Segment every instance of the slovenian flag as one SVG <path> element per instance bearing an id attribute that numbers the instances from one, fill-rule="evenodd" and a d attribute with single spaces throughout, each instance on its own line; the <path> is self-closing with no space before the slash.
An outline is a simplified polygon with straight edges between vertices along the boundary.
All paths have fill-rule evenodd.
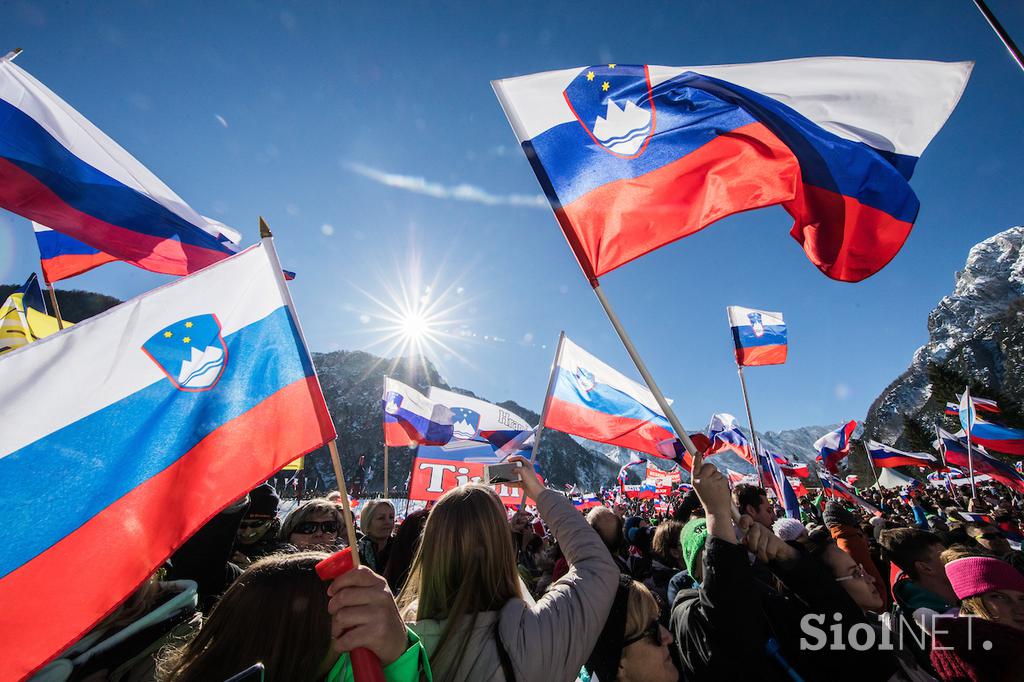
<path id="1" fill-rule="evenodd" d="M 850 439 L 856 427 L 856 421 L 851 421 L 836 430 L 828 433 L 814 442 L 814 447 L 819 453 L 817 459 L 825 469 L 833 474 L 837 472 L 838 462 L 845 458 L 849 453 Z"/>
<path id="2" fill-rule="evenodd" d="M 261 243 L 196 275 L 178 280 L 0 358 L 0 422 L 13 426 L 0 432 L 0 523 L 5 530 L 0 569 L 0 680 L 22 679 L 88 631 L 158 569 L 170 554 L 219 512 L 288 463 L 333 439 L 336 434 L 271 248 Z M 68 390 L 68 377 L 74 377 L 74 390 Z"/>
<path id="3" fill-rule="evenodd" d="M 384 424 L 385 444 L 389 446 L 430 445 L 445 445 L 453 438 L 453 413 L 447 406 L 434 402 L 415 389 L 390 377 L 385 377 L 384 390 L 381 401 Z"/>
<path id="4" fill-rule="evenodd" d="M 965 88 L 973 64 L 841 57 L 819 57 L 764 63 L 692 67 L 602 64 L 493 81 L 493 88 L 579 262 L 594 287 L 602 275 L 657 248 L 690 235 L 731 213 L 780 204 L 795 218 L 791 232 L 813 264 L 831 278 L 849 282 L 864 279 L 884 267 L 901 248 L 918 213 L 919 203 L 908 181 L 920 155 L 948 118 Z"/>
<path id="5" fill-rule="evenodd" d="M 223 225 L 199 214 L 132 156 L 39 81 L 7 59 L 0 59 L 0 206 L 49 227 L 120 260 L 154 272 L 176 275 L 189 274 L 236 253 L 240 235 Z"/>
<path id="6" fill-rule="evenodd" d="M 782 364 L 786 361 L 788 345 L 786 327 L 782 313 L 759 310 L 735 306 L 727 306 L 727 313 L 734 340 L 736 361 L 739 366 L 750 366 Z"/>
<path id="7" fill-rule="evenodd" d="M 44 281 L 52 283 L 81 274 L 101 265 L 119 260 L 112 256 L 69 236 L 51 229 L 33 221 L 32 225 L 40 254 L 40 261 Z"/>
<path id="8" fill-rule="evenodd" d="M 868 512 L 876 516 L 882 516 L 883 514 L 881 510 L 857 494 L 850 485 L 844 482 L 823 471 L 818 474 L 822 485 L 823 492 L 835 498 L 840 499 L 856 504 Z"/>
<path id="9" fill-rule="evenodd" d="M 784 474 L 781 468 L 774 458 L 763 455 L 759 455 L 764 485 L 773 490 L 779 502 L 785 510 L 787 516 L 791 518 L 800 519 L 799 499 L 794 489 Z"/>
<path id="10" fill-rule="evenodd" d="M 940 466 L 938 460 L 931 454 L 919 452 L 913 453 L 907 452 L 870 440 L 865 440 L 865 445 L 874 467 L 879 468 L 890 468 L 902 466 L 909 466 L 924 467 L 934 469 Z"/>
<path id="11" fill-rule="evenodd" d="M 986 475 L 1019 493 L 1024 493 L 1024 476 L 1015 469 L 1013 465 L 1008 464 L 989 455 L 984 448 L 972 442 L 970 455 L 967 444 L 959 435 L 951 434 L 938 428 L 938 445 L 947 465 L 953 465 L 968 470 L 972 461 L 975 476 L 980 474 Z"/>
<path id="12" fill-rule="evenodd" d="M 973 424 L 970 432 L 972 444 L 981 445 L 991 450 L 1017 456 L 1024 456 L 1024 430 L 1004 426 L 987 421 L 981 418 L 975 413 Z"/>
<path id="13" fill-rule="evenodd" d="M 707 436 L 711 443 L 711 445 L 706 454 L 710 456 L 727 450 L 735 453 L 751 464 L 755 464 L 754 450 L 753 446 L 747 438 L 741 431 L 736 419 L 733 415 L 726 413 L 717 413 L 712 416 L 708 427 Z"/>
<path id="14" fill-rule="evenodd" d="M 645 453 L 658 457 L 675 459 L 671 450 L 659 445 L 666 441 L 671 445 L 676 439 L 676 435 L 649 389 L 626 377 L 565 337 L 556 361 L 556 375 L 544 426 L 572 435 Z"/>

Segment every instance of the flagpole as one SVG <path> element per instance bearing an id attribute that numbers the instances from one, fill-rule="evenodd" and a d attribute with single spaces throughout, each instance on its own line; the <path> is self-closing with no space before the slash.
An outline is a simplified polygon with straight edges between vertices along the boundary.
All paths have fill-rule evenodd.
<path id="1" fill-rule="evenodd" d="M 49 296 L 54 313 L 54 315 L 58 322 L 58 329 L 61 330 L 65 329 L 60 309 L 57 300 L 54 287 L 49 281 L 46 281 Z"/>
<path id="2" fill-rule="evenodd" d="M 388 483 L 388 470 L 389 448 L 385 442 L 384 449 L 384 465 L 383 472 L 384 498 L 390 498 Z"/>
<path id="3" fill-rule="evenodd" d="M 678 439 L 693 459 L 693 472 L 698 472 L 703 463 L 701 454 L 697 449 L 683 427 L 646 366 L 625 329 L 604 294 L 600 286 L 595 280 L 593 290 L 631 359 L 647 385 L 665 416 L 675 431 Z"/>
<path id="4" fill-rule="evenodd" d="M 973 455 L 971 435 L 975 419 L 975 409 L 969 386 L 965 386 L 965 390 L 961 400 L 960 419 L 965 431 L 967 440 L 969 471 L 971 486 L 972 498 L 976 498 L 975 478 L 973 464 Z M 962 407 L 966 401 L 967 415 L 966 423 L 964 423 Z"/>
<path id="5" fill-rule="evenodd" d="M 866 439 L 862 438 L 861 443 L 864 449 L 869 465 L 870 466 L 875 479 L 875 487 L 880 490 L 880 485 L 878 476 L 877 471 L 874 466 L 869 447 Z"/>
<path id="6" fill-rule="evenodd" d="M 987 6 L 984 0 L 974 0 L 974 3 L 1013 58 L 1021 69 L 1024 69 L 1024 56 L 1005 29 Z"/>
<path id="7" fill-rule="evenodd" d="M 0 61 L 12 61 L 15 59 L 23 52 L 23 48 L 15 48 L 7 53 L 2 57 L 0 57 Z"/>
<path id="8" fill-rule="evenodd" d="M 751 408 L 750 408 L 743 370 L 743 366 L 738 364 L 737 369 L 740 381 L 742 394 L 748 420 L 748 425 L 750 430 L 752 442 L 754 447 L 755 470 L 757 474 L 758 482 L 760 486 L 764 486 L 764 479 L 761 464 L 761 454 L 759 444 L 759 440 L 757 436 L 752 418 Z"/>
<path id="9" fill-rule="evenodd" d="M 549 411 L 555 382 L 557 374 L 558 360 L 560 356 L 565 336 L 564 330 L 561 330 L 559 335 L 549 375 L 549 380 L 547 386 L 545 399 L 540 417 L 540 420 L 536 428 L 533 446 L 531 453 L 531 469 L 535 462 L 538 454 L 542 437 L 545 430 L 545 422 Z M 525 508 L 526 495 L 525 488 L 521 497 L 520 508 L 521 510 Z"/>

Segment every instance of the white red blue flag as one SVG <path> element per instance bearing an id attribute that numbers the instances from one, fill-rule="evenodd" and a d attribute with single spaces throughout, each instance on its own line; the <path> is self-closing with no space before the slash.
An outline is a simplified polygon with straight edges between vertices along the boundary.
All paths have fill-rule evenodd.
<path id="1" fill-rule="evenodd" d="M 767 455 L 772 457 L 782 470 L 787 477 L 808 478 L 810 475 L 807 465 L 800 462 L 792 462 L 783 456 L 777 453 L 769 451 L 765 451 Z"/>
<path id="2" fill-rule="evenodd" d="M 907 452 L 870 440 L 865 440 L 864 444 L 875 468 L 890 468 L 902 466 L 910 466 L 923 467 L 935 469 L 942 466 L 936 457 L 928 453 L 918 452 Z"/>
<path id="3" fill-rule="evenodd" d="M 101 265 L 119 260 L 118 259 L 67 235 L 51 229 L 33 221 L 32 225 L 40 254 L 40 261 L 44 281 L 52 283 L 81 274 Z"/>
<path id="4" fill-rule="evenodd" d="M 800 513 L 799 500 L 797 494 L 775 459 L 760 454 L 761 470 L 765 486 L 774 491 L 776 497 L 785 510 L 787 517 L 799 519 Z"/>
<path id="5" fill-rule="evenodd" d="M 819 476 L 823 491 L 827 496 L 831 496 L 837 499 L 841 499 L 858 505 L 866 511 L 876 516 L 882 516 L 883 514 L 881 510 L 863 498 L 858 495 L 850 485 L 834 477 L 826 471 L 820 471 Z"/>
<path id="6" fill-rule="evenodd" d="M 973 402 L 971 399 L 969 386 L 962 395 L 958 407 L 958 416 L 962 427 L 965 432 L 970 434 L 974 425 L 976 417 L 976 410 Z"/>
<path id="7" fill-rule="evenodd" d="M 240 234 L 196 212 L 144 166 L 63 100 L 10 60 L 0 59 L 0 206 L 56 230 L 110 256 L 150 271 L 178 275 L 193 273 L 236 252 Z"/>
<path id="8" fill-rule="evenodd" d="M 707 450 L 707 455 L 713 455 L 726 450 L 734 452 L 751 464 L 755 464 L 754 447 L 740 429 L 736 419 L 733 415 L 726 413 L 716 413 L 711 418 L 707 432 L 707 436 L 711 443 L 711 447 Z"/>
<path id="9" fill-rule="evenodd" d="M 1013 465 L 1004 462 L 989 455 L 983 447 L 975 444 L 972 437 L 971 450 L 969 455 L 967 443 L 958 435 L 951 434 L 939 428 L 937 444 L 947 466 L 952 465 L 968 470 L 972 462 L 975 475 L 981 474 L 986 475 L 1019 493 L 1024 493 L 1024 476 L 1015 469 Z"/>
<path id="10" fill-rule="evenodd" d="M 850 439 L 856 427 L 856 421 L 852 420 L 836 430 L 826 434 L 814 442 L 814 447 L 819 453 L 817 459 L 825 469 L 833 474 L 837 472 L 838 462 L 845 458 L 849 453 Z"/>
<path id="11" fill-rule="evenodd" d="M 5 530 L 0 565 L 0 679 L 21 679 L 80 637 L 153 573 L 175 549 L 213 516 L 284 466 L 335 437 L 335 432 L 271 248 L 261 243 L 190 277 L 180 279 L 55 334 L 0 357 L 0 422 L 18 427 L 0 429 L 0 520 Z M 56 586 L 73 586 L 74 597 Z M 60 500 L 59 504 L 40 505 L 40 500 Z"/>
<path id="12" fill-rule="evenodd" d="M 406 446 L 414 444 L 431 445 L 444 445 L 452 440 L 454 415 L 448 406 L 434 402 L 415 389 L 390 377 L 385 377 L 383 394 L 381 401 L 384 422 L 385 444 L 389 446 Z"/>
<path id="13" fill-rule="evenodd" d="M 586 276 L 595 285 L 600 276 L 659 247 L 692 234 L 726 216 L 757 207 L 781 205 L 795 218 L 791 232 L 813 264 L 830 278 L 855 282 L 876 273 L 896 255 L 911 229 L 920 205 L 908 182 L 919 156 L 947 119 L 964 90 L 973 64 L 841 57 L 819 57 L 764 63 L 685 67 L 601 64 L 493 81 L 494 90 L 557 216 L 558 221 Z"/>
<path id="14" fill-rule="evenodd" d="M 735 306 L 727 306 L 727 313 L 734 340 L 736 363 L 741 366 L 750 366 L 782 364 L 786 361 L 788 345 L 786 327 L 782 313 L 759 310 Z"/>
<path id="15" fill-rule="evenodd" d="M 669 440 L 669 445 L 676 440 L 676 435 L 649 389 L 626 377 L 565 337 L 556 364 L 556 374 L 544 427 L 599 442 L 611 444 L 663 458 L 674 458 L 673 451 L 659 444 Z"/>

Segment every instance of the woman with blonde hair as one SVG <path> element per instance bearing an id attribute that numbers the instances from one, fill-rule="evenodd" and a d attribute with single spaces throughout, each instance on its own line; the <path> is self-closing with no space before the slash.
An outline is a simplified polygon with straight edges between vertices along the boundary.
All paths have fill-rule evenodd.
<path id="1" fill-rule="evenodd" d="M 521 591 L 509 526 L 502 502 L 492 488 L 474 483 L 446 492 L 431 510 L 411 573 L 398 601 L 405 617 L 415 619 L 412 629 L 419 635 L 427 651 L 435 679 L 440 682 L 491 680 L 511 682 L 574 680 L 598 639 L 616 591 L 618 570 L 600 538 L 565 496 L 544 487 L 533 474 L 529 461 L 521 457 L 511 457 L 523 467 L 522 488 L 536 503 L 540 515 L 557 539 L 571 568 L 536 604 L 527 604 Z"/>
<path id="2" fill-rule="evenodd" d="M 386 554 L 389 548 L 391 537 L 395 527 L 395 509 L 389 501 L 383 499 L 367 500 L 360 511 L 359 526 L 364 537 L 358 542 L 358 549 L 361 561 L 366 566 L 378 573 L 382 573 L 387 560 Z"/>

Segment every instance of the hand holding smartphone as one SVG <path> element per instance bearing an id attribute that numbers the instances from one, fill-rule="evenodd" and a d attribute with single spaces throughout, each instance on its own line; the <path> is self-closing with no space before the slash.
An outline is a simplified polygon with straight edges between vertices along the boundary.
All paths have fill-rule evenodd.
<path id="1" fill-rule="evenodd" d="M 521 475 L 523 467 L 520 463 L 504 462 L 497 464 L 484 465 L 484 478 L 485 482 L 491 485 L 506 483 L 520 483 L 522 479 Z"/>

